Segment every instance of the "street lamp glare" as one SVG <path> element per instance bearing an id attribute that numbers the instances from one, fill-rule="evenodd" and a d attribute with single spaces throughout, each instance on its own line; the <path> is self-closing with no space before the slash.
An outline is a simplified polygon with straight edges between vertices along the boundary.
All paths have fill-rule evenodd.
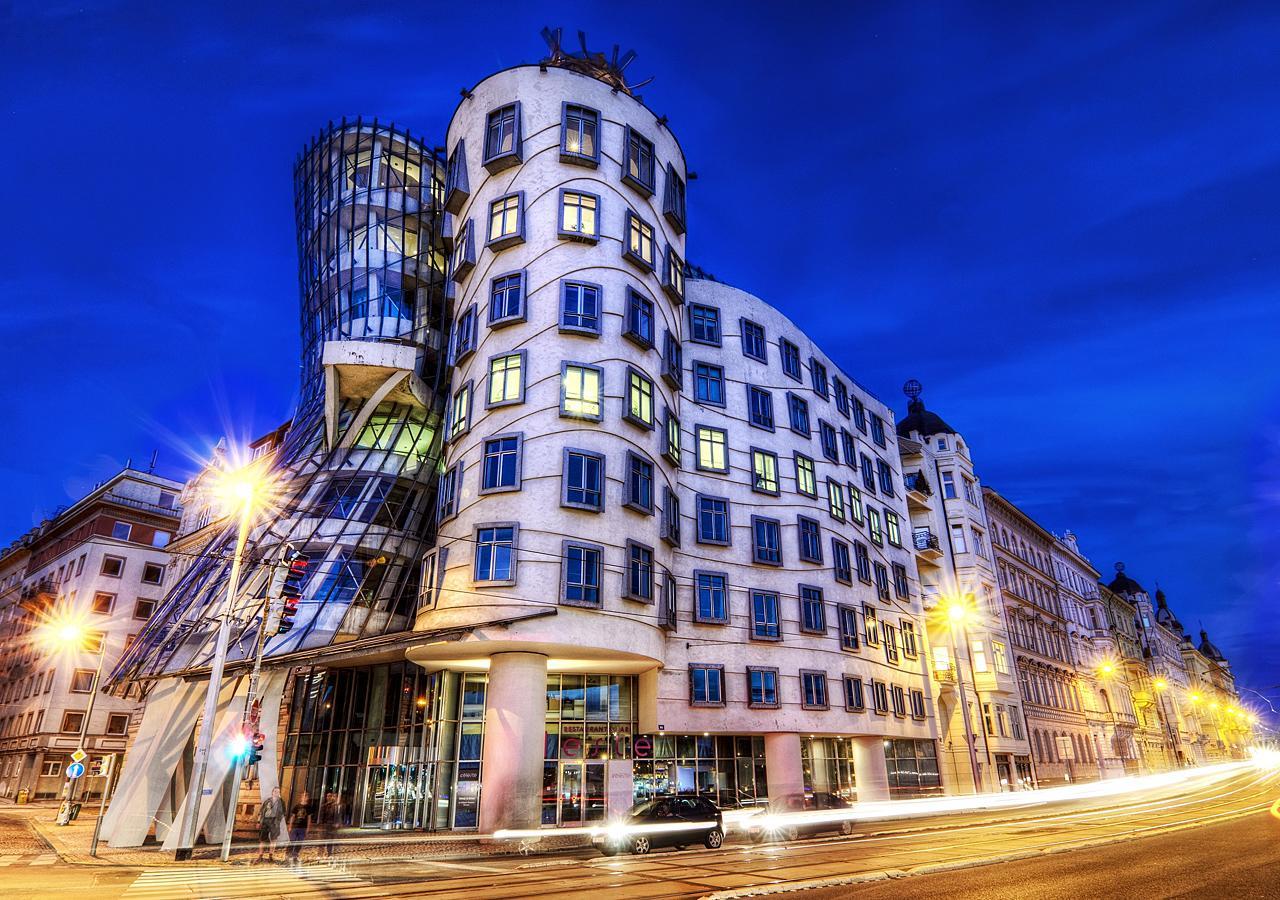
<path id="1" fill-rule="evenodd" d="M 959 626 L 968 622 L 972 617 L 972 610 L 964 597 L 960 595 L 951 595 L 944 600 L 943 605 L 946 618 L 954 625 Z"/>
<path id="2" fill-rule="evenodd" d="M 269 481 L 257 466 L 251 464 L 240 468 L 221 472 L 217 477 L 212 490 L 220 504 L 228 511 L 243 511 L 261 504 L 269 489 Z"/>
<path id="3" fill-rule="evenodd" d="M 1109 661 L 1103 661 L 1099 666 L 1099 673 L 1105 677 L 1111 677 L 1115 672 L 1115 664 Z"/>
<path id="4" fill-rule="evenodd" d="M 1153 683 L 1154 688 L 1159 691 L 1162 691 L 1168 688 L 1168 681 L 1164 678 L 1156 678 Z"/>

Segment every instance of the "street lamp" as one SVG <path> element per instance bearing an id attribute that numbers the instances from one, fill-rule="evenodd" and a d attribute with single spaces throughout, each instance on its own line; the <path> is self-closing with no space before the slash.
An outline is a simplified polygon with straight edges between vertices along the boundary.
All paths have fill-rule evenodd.
<path id="1" fill-rule="evenodd" d="M 229 644 L 232 616 L 239 585 L 243 556 L 252 523 L 257 513 L 269 503 L 273 490 L 273 483 L 260 462 L 252 462 L 237 469 L 221 471 L 215 474 L 211 493 L 229 515 L 238 515 L 238 532 L 228 582 L 226 600 L 220 616 L 214 654 L 195 754 L 192 777 L 175 854 L 175 860 L 190 860 L 196 836 L 212 738 L 216 723 L 217 706 Z M 227 822 L 225 827 L 231 830 L 234 826 L 234 820 Z"/>
<path id="2" fill-rule="evenodd" d="M 964 726 L 964 735 L 970 759 L 975 794 L 982 792 L 975 745 L 969 715 L 965 686 L 958 648 L 961 641 L 967 647 L 968 643 L 966 625 L 975 618 L 975 613 L 966 595 L 950 594 L 943 600 L 941 610 L 949 624 L 951 637 L 952 655 L 955 660 L 958 691 L 958 700 Z M 962 640 L 958 642 L 957 632 Z"/>
<path id="3" fill-rule="evenodd" d="M 45 623 L 37 634 L 38 640 L 51 652 L 78 653 L 92 649 L 90 639 L 94 633 L 68 610 Z M 98 660 L 91 683 L 87 706 L 82 718 L 77 747 L 84 754 L 88 729 L 94 708 L 105 660 L 106 636 L 100 632 L 97 636 Z M 71 810 L 79 791 L 82 774 L 68 779 L 65 795 L 56 820 L 56 825 L 69 825 Z"/>
<path id="4" fill-rule="evenodd" d="M 1179 743 L 1176 722 L 1170 714 L 1165 701 L 1165 694 L 1170 686 L 1168 680 L 1162 676 L 1157 676 L 1153 681 L 1153 687 L 1159 699 L 1161 710 L 1165 717 L 1171 763 L 1175 765 L 1178 763 L 1177 748 Z"/>

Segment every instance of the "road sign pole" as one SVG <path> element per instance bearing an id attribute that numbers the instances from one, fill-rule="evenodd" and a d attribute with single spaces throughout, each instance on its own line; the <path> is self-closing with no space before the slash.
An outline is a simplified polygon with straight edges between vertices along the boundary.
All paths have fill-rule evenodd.
<path id="1" fill-rule="evenodd" d="M 112 753 L 103 757 L 105 781 L 101 797 L 99 813 L 97 818 L 91 843 L 90 856 L 96 858 L 101 826 L 107 804 L 109 794 L 115 779 L 116 769 L 115 762 L 116 754 Z"/>

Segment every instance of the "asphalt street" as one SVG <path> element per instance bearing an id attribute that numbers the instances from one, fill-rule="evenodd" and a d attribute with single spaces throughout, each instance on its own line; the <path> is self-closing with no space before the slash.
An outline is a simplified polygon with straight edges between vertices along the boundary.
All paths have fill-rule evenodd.
<path id="1" fill-rule="evenodd" d="M 585 850 L 531 857 L 387 858 L 288 869 L 277 866 L 159 865 L 145 869 L 49 863 L 34 865 L 29 854 L 0 858 L 0 895 L 24 897 L 94 898 L 342 898 L 429 897 L 435 900 L 502 898 L 598 898 L 737 897 L 750 893 L 811 890 L 811 896 L 978 897 L 1070 897 L 1280 896 L 1280 821 L 1268 811 L 1280 796 L 1280 773 L 1247 769 L 1150 791 L 1059 804 L 860 826 L 856 834 L 760 845 L 732 841 L 720 850 L 657 851 L 647 856 L 606 858 Z M 977 863 L 1019 855 L 1036 857 L 973 867 Z M 969 866 L 943 874 L 928 874 L 943 866 Z M 856 879 L 891 879 L 854 885 Z"/>

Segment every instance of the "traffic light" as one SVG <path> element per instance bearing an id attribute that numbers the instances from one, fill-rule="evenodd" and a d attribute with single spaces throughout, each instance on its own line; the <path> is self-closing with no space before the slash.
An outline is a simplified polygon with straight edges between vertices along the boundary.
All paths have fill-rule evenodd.
<path id="1" fill-rule="evenodd" d="M 265 735 L 260 732 L 254 732 L 249 736 L 246 756 L 245 761 L 246 765 L 252 765 L 257 764 L 260 760 L 263 752 L 265 741 Z"/>
<path id="2" fill-rule="evenodd" d="M 266 634 L 271 635 L 285 633 L 292 629 L 302 595 L 311 557 L 299 551 L 291 550 L 286 553 L 283 561 L 277 567 L 268 590 L 268 605 L 265 626 Z"/>

